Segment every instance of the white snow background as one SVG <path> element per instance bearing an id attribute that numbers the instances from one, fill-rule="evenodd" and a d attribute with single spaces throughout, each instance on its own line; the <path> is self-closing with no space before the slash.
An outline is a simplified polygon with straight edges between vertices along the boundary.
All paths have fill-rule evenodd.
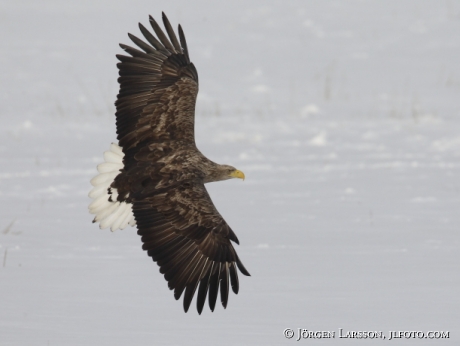
<path id="1" fill-rule="evenodd" d="M 379 1 L 65 1 L 2 1 L 0 5 L 0 206 L 0 345 L 293 345 L 297 341 L 284 338 L 283 329 L 378 331 L 450 331 L 450 340 L 389 340 L 393 345 L 457 345 L 460 340 L 460 181 L 460 3 L 456 1 L 383 0 Z M 237 252 L 252 276 L 240 276 L 240 294 L 231 293 L 226 311 L 218 301 L 214 314 L 206 307 L 199 317 L 194 302 L 186 315 L 155 265 L 142 249 L 134 227 L 113 233 L 99 230 L 88 211 L 90 182 L 110 143 L 115 140 L 114 103 L 118 87 L 115 54 L 122 53 L 117 43 L 131 44 L 126 32 L 141 36 L 136 23 L 148 24 L 148 13 L 159 19 L 164 10 L 175 28 L 181 22 L 201 81 L 196 116 L 196 140 L 203 153 L 217 162 L 231 164 L 245 172 L 247 181 L 230 181 L 207 185 L 215 204 L 241 240 Z M 358 340 L 332 339 L 299 341 L 304 344 L 349 345 Z M 380 340 L 366 340 L 362 345 L 378 345 Z"/>

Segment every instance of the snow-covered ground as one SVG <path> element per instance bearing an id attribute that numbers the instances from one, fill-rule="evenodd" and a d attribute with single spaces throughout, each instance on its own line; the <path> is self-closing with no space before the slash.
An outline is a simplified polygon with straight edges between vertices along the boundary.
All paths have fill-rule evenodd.
<path id="1" fill-rule="evenodd" d="M 282 336 L 284 328 L 332 331 L 383 331 L 388 339 L 388 331 L 450 331 L 450 340 L 391 340 L 391 344 L 457 345 L 460 340 L 460 108 L 460 2 L 454 1 L 383 0 L 379 1 L 129 1 L 3 1 L 1 2 L 0 38 L 3 46 L 0 61 L 0 345 L 276 345 L 297 343 Z M 193 59 L 201 79 L 196 123 L 197 141 L 203 153 L 217 162 L 231 164 L 245 172 L 247 181 L 230 181 L 207 185 L 214 202 L 240 239 L 237 251 L 253 277 L 241 277 L 241 290 L 237 296 L 231 294 L 226 311 L 219 304 L 213 314 L 206 308 L 200 317 L 192 307 L 186 315 L 149 257 L 141 250 L 141 242 L 133 228 L 113 233 L 99 230 L 87 210 L 89 182 L 115 134 L 113 101 L 117 92 L 115 54 L 120 53 L 118 42 L 129 43 L 126 31 L 138 35 L 137 22 L 148 23 L 148 13 L 159 18 L 163 9 L 173 24 L 182 23 Z M 298 341 L 326 345 L 352 345 L 359 341 L 337 337 L 332 339 Z M 366 340 L 365 345 L 379 344 L 379 340 Z"/>

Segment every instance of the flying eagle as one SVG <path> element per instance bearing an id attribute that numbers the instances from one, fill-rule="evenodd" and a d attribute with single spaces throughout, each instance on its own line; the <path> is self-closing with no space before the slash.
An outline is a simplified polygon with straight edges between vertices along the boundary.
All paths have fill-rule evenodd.
<path id="1" fill-rule="evenodd" d="M 94 187 L 88 195 L 94 200 L 89 206 L 90 213 L 95 214 L 94 222 L 99 222 L 101 230 L 109 227 L 112 231 L 136 224 L 143 243 L 142 247 L 159 267 L 177 301 L 184 292 L 183 308 L 187 312 L 197 288 L 197 311 L 201 314 L 207 295 L 210 309 L 214 311 L 219 289 L 222 306 L 226 309 L 230 286 L 236 295 L 239 290 L 237 268 L 245 275 L 250 275 L 241 262 L 231 242 L 239 243 L 238 238 L 214 206 L 204 184 L 234 178 L 244 179 L 244 173 L 231 166 L 218 164 L 205 157 L 196 146 L 194 135 L 195 106 L 198 90 L 198 75 L 195 66 L 191 63 L 185 37 L 180 24 L 178 28 L 179 41 L 176 36 L 164 12 L 162 17 L 167 36 L 151 15 L 149 21 L 157 37 L 153 35 L 139 22 L 139 28 L 148 43 L 128 33 L 130 38 L 141 50 L 123 44 L 119 45 L 130 56 L 117 54 L 120 88 L 116 103 L 116 120 L 118 144 L 112 143 L 109 150 L 104 153 L 104 162 L 97 167 L 99 174 L 90 181 Z"/>

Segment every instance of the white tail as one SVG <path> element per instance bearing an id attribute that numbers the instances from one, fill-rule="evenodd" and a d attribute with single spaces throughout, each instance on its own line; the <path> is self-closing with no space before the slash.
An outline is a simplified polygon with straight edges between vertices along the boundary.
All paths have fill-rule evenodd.
<path id="1" fill-rule="evenodd" d="M 124 229 L 128 224 L 134 226 L 136 223 L 132 210 L 132 204 L 124 202 L 117 201 L 118 194 L 116 189 L 111 188 L 109 194 L 109 188 L 115 178 L 123 167 L 123 160 L 124 154 L 121 147 L 112 142 L 109 151 L 104 152 L 104 162 L 97 166 L 98 174 L 91 180 L 91 184 L 95 187 L 89 192 L 89 197 L 93 199 L 89 207 L 89 212 L 96 215 L 93 222 L 99 222 L 101 230 L 110 227 L 111 231 L 119 229 Z"/>

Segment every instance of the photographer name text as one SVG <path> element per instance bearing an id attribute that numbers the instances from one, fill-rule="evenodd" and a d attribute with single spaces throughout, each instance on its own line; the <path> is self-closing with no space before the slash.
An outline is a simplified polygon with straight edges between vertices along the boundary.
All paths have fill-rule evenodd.
<path id="1" fill-rule="evenodd" d="M 315 331 L 303 328 L 297 328 L 297 330 L 287 328 L 283 331 L 285 338 L 299 341 L 303 339 L 336 339 L 334 338 L 343 339 L 384 339 L 388 340 L 407 339 L 449 339 L 450 335 L 450 331 L 389 331 L 385 333 L 381 331 L 349 331 L 339 328 L 338 331 Z"/>

